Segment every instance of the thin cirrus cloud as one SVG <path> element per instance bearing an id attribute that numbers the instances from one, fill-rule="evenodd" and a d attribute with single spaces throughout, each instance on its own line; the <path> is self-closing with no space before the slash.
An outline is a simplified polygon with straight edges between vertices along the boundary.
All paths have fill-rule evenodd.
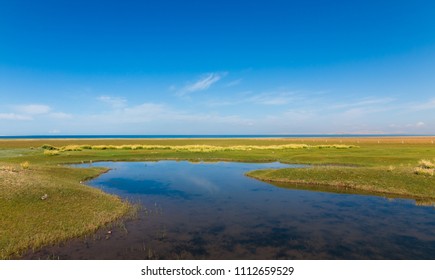
<path id="1" fill-rule="evenodd" d="M 241 117 L 237 115 L 224 115 L 213 113 L 190 112 L 178 109 L 162 103 L 145 103 L 134 106 L 128 106 L 119 110 L 114 110 L 104 113 L 80 117 L 88 122 L 97 122 L 101 124 L 143 124 L 143 125 L 158 121 L 162 123 L 179 123 L 195 125 L 196 124 L 203 124 L 208 127 L 210 123 L 230 124 L 246 126 L 252 125 L 252 121 Z"/>
<path id="2" fill-rule="evenodd" d="M 237 79 L 227 83 L 228 84 L 226 84 L 223 86 L 227 88 L 229 87 L 233 87 L 239 85 L 242 81 L 241 77 L 240 79 Z"/>
<path id="3" fill-rule="evenodd" d="M 70 114 L 69 114 L 62 112 L 51 112 L 53 113 L 48 114 L 48 116 L 54 119 L 64 120 L 67 119 L 71 119 L 74 117 Z"/>
<path id="4" fill-rule="evenodd" d="M 15 106 L 14 109 L 19 113 L 29 115 L 35 115 L 46 114 L 50 112 L 51 110 L 50 106 L 45 105 L 41 104 L 30 104 L 28 105 L 23 105 Z"/>
<path id="5" fill-rule="evenodd" d="M 226 74 L 225 72 L 223 73 L 210 73 L 205 75 L 195 82 L 193 83 L 188 84 L 176 93 L 178 94 L 176 95 L 183 96 L 194 92 L 206 90 L 223 78 Z"/>
<path id="6" fill-rule="evenodd" d="M 104 95 L 105 96 L 100 96 L 96 99 L 104 103 L 109 105 L 114 108 L 123 108 L 127 106 L 127 101 L 125 98 L 119 97 L 115 97 Z"/>
<path id="7" fill-rule="evenodd" d="M 247 100 L 248 102 L 257 104 L 266 105 L 285 105 L 289 103 L 293 100 L 295 99 L 294 95 L 295 94 L 290 92 L 288 93 L 277 93 L 279 94 L 273 93 L 269 93 L 261 94 L 253 96 Z"/>
<path id="8" fill-rule="evenodd" d="M 25 104 L 21 105 L 11 106 L 12 112 L 4 113 L 0 113 L 0 120 L 17 121 L 30 121 L 40 117 L 48 117 L 54 119 L 71 119 L 72 115 L 63 112 L 59 112 L 53 111 L 51 107 L 47 105 L 41 104 Z"/>
<path id="9" fill-rule="evenodd" d="M 411 124 L 413 123 L 404 125 L 398 124 L 390 124 L 389 127 L 394 128 L 422 128 L 426 126 L 426 123 L 425 123 L 421 121 L 418 122 L 413 124 Z"/>
<path id="10" fill-rule="evenodd" d="M 24 115 L 13 113 L 0 113 L 0 120 L 32 120 L 32 117 Z"/>
<path id="11" fill-rule="evenodd" d="M 0 120 L 15 121 L 29 121 L 33 120 L 35 116 L 38 116 L 45 115 L 51 112 L 51 110 L 50 106 L 45 105 L 41 104 L 27 104 L 25 105 L 19 105 L 10 107 L 12 110 L 12 112 L 2 113 L 0 113 Z"/>
<path id="12" fill-rule="evenodd" d="M 332 108 L 339 109 L 346 108 L 361 107 L 374 105 L 378 105 L 390 103 L 396 100 L 392 98 L 366 98 L 364 99 L 349 103 L 343 103 L 332 106 Z"/>
<path id="13" fill-rule="evenodd" d="M 432 109 L 435 109 L 435 98 L 433 98 L 428 101 L 423 103 L 412 106 L 411 109 L 413 109 L 415 111 L 420 111 Z"/>
<path id="14" fill-rule="evenodd" d="M 207 103 L 208 106 L 232 106 L 244 104 L 255 104 L 260 105 L 273 106 L 286 105 L 292 102 L 297 100 L 302 101 L 301 97 L 298 97 L 295 92 L 270 92 L 255 94 L 251 91 L 246 91 L 238 94 L 240 98 L 234 98 L 226 100 L 218 99 L 220 100 L 212 100 Z"/>
<path id="15" fill-rule="evenodd" d="M 95 121 L 99 123 L 118 123 L 116 124 L 125 123 L 145 123 L 154 120 L 159 119 L 171 111 L 167 106 L 163 104 L 151 103 L 144 103 L 134 106 L 126 106 L 122 108 L 114 108 L 113 110 L 106 112 L 92 115 L 88 116 L 87 115 L 81 117 L 89 121 Z"/>

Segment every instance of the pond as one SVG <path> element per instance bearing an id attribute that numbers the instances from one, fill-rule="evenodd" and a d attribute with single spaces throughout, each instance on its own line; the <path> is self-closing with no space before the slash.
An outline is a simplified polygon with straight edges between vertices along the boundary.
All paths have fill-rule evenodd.
<path id="1" fill-rule="evenodd" d="M 297 165 L 289 165 L 278 163 L 242 163 L 230 162 L 196 163 L 184 161 L 159 161 L 155 162 L 99 162 L 91 165 L 108 167 L 112 170 L 89 182 L 90 185 L 142 205 L 137 218 L 112 228 L 102 230 L 92 237 L 74 240 L 60 246 L 48 247 L 30 255 L 29 258 L 94 259 L 435 259 L 435 208 L 418 206 L 411 199 L 390 199 L 370 195 L 334 193 L 287 185 L 273 185 L 244 176 L 247 171 L 266 168 L 301 167 Z"/>

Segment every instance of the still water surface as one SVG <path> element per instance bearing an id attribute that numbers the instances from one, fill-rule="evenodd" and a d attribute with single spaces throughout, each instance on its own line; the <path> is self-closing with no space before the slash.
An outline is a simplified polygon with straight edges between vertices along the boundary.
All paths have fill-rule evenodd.
<path id="1" fill-rule="evenodd" d="M 416 206 L 415 201 L 406 199 L 388 199 L 376 196 L 332 193 L 298 189 L 283 185 L 276 186 L 247 177 L 243 174 L 251 170 L 269 168 L 299 167 L 277 163 L 235 163 L 231 162 L 199 163 L 168 161 L 153 162 L 100 162 L 92 165 L 108 167 L 113 170 L 89 182 L 90 185 L 142 205 L 138 218 L 122 225 L 103 230 L 91 238 L 70 241 L 61 246 L 48 247 L 28 257 L 32 258 L 91 259 L 385 259 L 435 259 L 435 208 Z"/>

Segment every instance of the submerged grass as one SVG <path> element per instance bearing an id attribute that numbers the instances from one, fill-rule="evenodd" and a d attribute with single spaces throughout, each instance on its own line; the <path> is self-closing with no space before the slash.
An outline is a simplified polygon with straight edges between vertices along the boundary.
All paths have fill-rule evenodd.
<path id="1" fill-rule="evenodd" d="M 279 161 L 285 163 L 311 164 L 315 167 L 309 168 L 253 171 L 247 175 L 266 181 L 324 185 L 334 188 L 344 188 L 364 190 L 371 193 L 394 194 L 405 197 L 415 197 L 429 205 L 435 198 L 435 177 L 425 173 L 433 173 L 433 161 L 424 158 L 435 158 L 435 148 L 432 138 L 414 138 L 344 139 L 173 139 L 162 140 L 114 139 L 87 140 L 73 139 L 51 140 L 0 140 L 0 259 L 17 258 L 24 251 L 30 248 L 36 249 L 45 245 L 57 243 L 70 238 L 90 233 L 128 213 L 131 205 L 103 192 L 80 183 L 105 171 L 100 168 L 71 168 L 62 164 L 101 161 L 137 161 L 170 159 L 174 160 L 211 161 L 225 160 L 230 161 L 261 162 Z"/>

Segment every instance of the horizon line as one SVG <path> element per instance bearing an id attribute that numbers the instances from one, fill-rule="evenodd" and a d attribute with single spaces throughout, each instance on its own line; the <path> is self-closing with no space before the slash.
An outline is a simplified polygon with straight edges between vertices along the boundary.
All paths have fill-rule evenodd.
<path id="1" fill-rule="evenodd" d="M 30 139 L 34 138 L 47 139 L 86 138 L 96 138 L 94 139 L 103 138 L 110 139 L 135 138 L 139 139 L 140 138 L 268 138 L 266 137 L 273 138 L 301 138 L 305 137 L 309 138 L 326 137 L 396 137 L 435 137 L 435 134 L 409 134 L 367 133 L 314 133 L 310 134 L 305 134 L 75 134 L 53 135 L 46 134 L 28 135 L 0 135 L 0 139 Z"/>

